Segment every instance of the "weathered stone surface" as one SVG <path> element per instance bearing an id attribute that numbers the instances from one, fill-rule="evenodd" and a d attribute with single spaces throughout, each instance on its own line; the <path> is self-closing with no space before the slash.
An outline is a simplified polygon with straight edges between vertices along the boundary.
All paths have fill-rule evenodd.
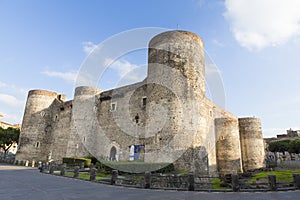
<path id="1" fill-rule="evenodd" d="M 239 128 L 241 144 L 242 156 L 242 160 L 243 168 L 245 171 L 253 169 L 263 168 L 266 165 L 264 164 L 265 158 L 265 149 L 263 140 L 262 135 L 262 131 L 260 119 L 256 118 L 252 117 L 254 118 L 239 118 Z"/>
<path id="2" fill-rule="evenodd" d="M 245 170 L 261 167 L 264 156 L 264 149 L 260 147 L 263 143 L 260 122 L 256 118 L 242 119 L 237 124 L 237 117 L 216 105 L 205 97 L 206 93 L 206 88 L 204 58 L 204 45 L 201 38 L 194 34 L 186 31 L 169 31 L 156 36 L 149 42 L 148 63 L 148 75 L 145 81 L 107 91 L 101 91 L 100 89 L 86 86 L 80 86 L 75 89 L 74 99 L 66 102 L 64 95 L 42 90 L 33 90 L 29 92 L 25 110 L 20 139 L 20 150 L 17 154 L 16 160 L 32 160 L 41 161 L 59 160 L 63 157 L 83 157 L 91 154 L 99 159 L 117 161 L 129 161 L 130 145 L 144 145 L 144 151 L 139 159 L 146 162 L 175 162 L 175 169 L 184 169 L 197 174 L 214 174 L 240 171 L 242 157 Z M 219 122 L 215 119 L 227 119 Z"/>
<path id="3" fill-rule="evenodd" d="M 218 118 L 216 119 L 215 120 L 215 125 L 217 141 L 217 155 L 218 167 L 218 171 L 223 174 L 229 174 L 241 172 L 242 170 L 240 141 L 239 133 L 238 120 L 237 118 Z"/>

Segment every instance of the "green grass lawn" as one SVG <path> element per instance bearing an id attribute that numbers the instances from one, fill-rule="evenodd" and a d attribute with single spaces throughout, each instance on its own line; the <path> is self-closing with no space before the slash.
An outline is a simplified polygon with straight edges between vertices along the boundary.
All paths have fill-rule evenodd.
<path id="1" fill-rule="evenodd" d="M 220 189 L 218 190 L 230 189 L 230 187 L 222 187 L 220 186 L 221 180 L 218 178 L 215 178 L 211 179 L 211 181 L 213 189 Z"/>
<path id="2" fill-rule="evenodd" d="M 96 180 L 106 179 L 111 177 L 110 175 L 102 173 L 97 173 L 96 178 Z M 90 174 L 88 173 L 79 173 L 79 178 L 86 179 L 90 179 Z M 65 175 L 68 176 L 72 177 L 74 176 L 74 172 L 66 172 Z"/>
<path id="3" fill-rule="evenodd" d="M 277 182 L 293 182 L 293 174 L 296 173 L 300 173 L 300 170 L 284 170 L 280 171 L 276 171 L 266 172 L 261 172 L 256 174 L 250 179 L 247 182 L 251 184 L 251 183 L 260 182 L 268 182 L 268 175 L 276 175 L 276 178 Z"/>

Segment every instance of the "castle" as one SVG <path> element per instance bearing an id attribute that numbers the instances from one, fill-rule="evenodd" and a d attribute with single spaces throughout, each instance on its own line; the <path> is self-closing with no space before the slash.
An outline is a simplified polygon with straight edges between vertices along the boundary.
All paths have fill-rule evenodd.
<path id="1" fill-rule="evenodd" d="M 46 160 L 50 157 L 54 160 L 59 160 L 63 157 L 83 157 L 91 154 L 101 160 L 121 161 L 140 160 L 146 162 L 168 163 L 173 162 L 176 168 L 192 171 L 197 174 L 223 174 L 240 172 L 264 167 L 265 152 L 260 119 L 251 117 L 247 118 L 239 118 L 223 109 L 206 98 L 206 88 L 203 40 L 194 33 L 176 30 L 162 33 L 157 35 L 149 41 L 148 56 L 148 71 L 147 78 L 141 82 L 107 91 L 102 91 L 97 88 L 86 86 L 80 86 L 75 89 L 74 99 L 70 101 L 65 101 L 65 96 L 57 93 L 43 90 L 30 90 L 28 96 L 21 131 L 19 149 L 16 160 Z"/>

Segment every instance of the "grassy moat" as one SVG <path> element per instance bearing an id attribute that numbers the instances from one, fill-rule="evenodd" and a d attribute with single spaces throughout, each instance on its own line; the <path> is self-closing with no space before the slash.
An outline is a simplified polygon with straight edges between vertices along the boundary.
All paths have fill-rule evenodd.
<path id="1" fill-rule="evenodd" d="M 151 172 L 154 176 L 154 177 L 163 175 L 167 179 L 171 179 L 166 177 L 175 177 L 176 181 L 176 176 L 183 177 L 190 172 L 186 170 L 175 170 L 173 163 L 148 163 L 140 161 L 126 161 L 122 162 L 104 161 L 99 161 L 93 166 L 97 169 L 96 174 L 96 180 L 104 180 L 108 181 L 111 177 L 111 173 L 113 169 L 117 169 L 119 172 L 119 177 L 124 181 L 129 181 L 137 183 L 144 179 L 144 175 L 146 171 Z M 276 175 L 276 182 L 279 183 L 289 184 L 293 183 L 293 174 L 300 174 L 300 169 L 294 169 L 275 167 L 274 169 L 270 168 L 266 168 L 257 170 L 252 172 L 248 172 L 240 175 L 241 184 L 246 185 L 251 185 L 252 189 L 254 187 L 260 188 L 265 186 L 264 185 L 268 184 L 268 175 Z M 223 190 L 231 189 L 231 180 L 227 175 L 227 179 L 224 177 L 212 177 L 207 179 L 210 184 L 210 189 Z M 79 174 L 79 178 L 84 179 L 90 179 L 90 175 L 88 171 L 81 171 Z M 65 174 L 66 176 L 73 177 L 75 173 L 71 171 L 73 167 L 70 167 Z M 201 181 L 201 175 L 199 180 Z M 198 177 L 195 177 L 195 181 Z M 55 173 L 58 174 L 59 172 Z"/>
<path id="2" fill-rule="evenodd" d="M 273 171 L 263 172 L 256 173 L 246 182 L 251 183 L 268 182 L 268 175 L 276 175 L 276 178 L 277 182 L 284 182 L 288 183 L 289 182 L 293 182 L 293 174 L 298 173 L 300 174 L 300 169 L 296 170 L 285 170 L 281 169 L 277 171 Z"/>

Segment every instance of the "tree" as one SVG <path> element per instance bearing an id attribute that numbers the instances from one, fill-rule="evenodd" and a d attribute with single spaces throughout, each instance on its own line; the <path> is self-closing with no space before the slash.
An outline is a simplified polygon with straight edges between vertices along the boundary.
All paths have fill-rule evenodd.
<path id="1" fill-rule="evenodd" d="M 290 153 L 300 153 L 300 139 L 295 139 L 297 140 L 285 140 L 270 142 L 268 148 L 269 151 L 274 152 L 283 152 L 288 151 Z"/>
<path id="2" fill-rule="evenodd" d="M 268 147 L 269 151 L 274 152 L 284 152 L 289 150 L 289 148 L 290 140 L 280 140 L 282 141 L 278 141 L 270 142 Z"/>
<path id="3" fill-rule="evenodd" d="M 299 154 L 300 152 L 300 139 L 296 139 L 298 140 L 294 140 L 290 142 L 289 148 L 289 152 L 291 153 L 295 153 Z"/>
<path id="4" fill-rule="evenodd" d="M 10 127 L 6 129 L 4 129 L 0 127 L 0 148 L 4 150 L 4 158 L 6 158 L 6 156 L 7 152 L 12 145 L 16 143 L 18 143 L 20 132 L 20 131 L 21 130 Z"/>

